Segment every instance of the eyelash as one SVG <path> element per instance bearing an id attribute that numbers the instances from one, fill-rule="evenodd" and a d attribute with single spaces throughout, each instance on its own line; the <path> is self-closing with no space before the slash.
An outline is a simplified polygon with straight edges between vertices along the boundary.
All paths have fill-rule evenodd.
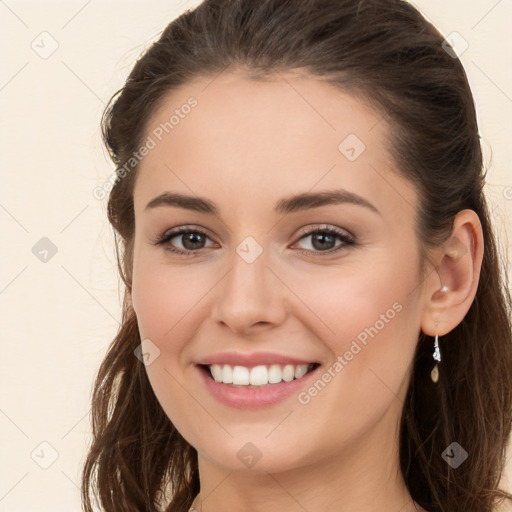
<path id="1" fill-rule="evenodd" d="M 318 254 L 332 254 L 351 246 L 357 245 L 354 239 L 336 228 L 329 226 L 319 228 L 316 228 L 301 235 L 298 241 L 308 237 L 319 233 L 333 235 L 344 243 L 330 250 L 320 251 L 301 249 L 296 249 L 302 254 L 310 256 L 311 253 Z M 159 236 L 151 242 L 154 245 L 163 245 L 179 235 L 192 233 L 196 234 L 200 234 L 208 238 L 208 234 L 200 228 L 182 227 Z M 185 250 L 179 249 L 169 244 L 165 249 L 173 253 L 185 256 L 194 255 L 195 257 L 201 249 L 193 250 Z"/>

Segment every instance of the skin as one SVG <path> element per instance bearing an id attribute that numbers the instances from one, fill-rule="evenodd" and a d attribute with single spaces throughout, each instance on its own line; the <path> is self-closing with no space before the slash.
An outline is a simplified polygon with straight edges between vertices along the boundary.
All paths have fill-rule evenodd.
<path id="1" fill-rule="evenodd" d="M 379 115 L 352 96 L 314 78 L 290 73 L 277 75 L 267 82 L 250 81 L 242 72 L 225 72 L 218 77 L 201 77 L 168 94 L 147 125 L 146 137 L 193 95 L 199 103 L 142 159 L 134 191 L 135 227 L 132 300 L 142 339 L 149 339 L 161 352 L 146 369 L 153 389 L 167 415 L 186 440 L 197 449 L 204 511 L 243 510 L 254 512 L 335 510 L 349 512 L 378 509 L 382 512 L 422 510 L 409 496 L 398 466 L 398 427 L 420 330 L 431 336 L 447 334 L 464 318 L 475 295 L 483 250 L 481 226 L 476 214 L 468 209 L 457 215 L 449 245 L 430 251 L 427 276 L 420 275 L 419 243 L 413 225 L 418 194 L 413 185 L 398 176 L 387 150 L 389 128 Z M 202 356 L 225 351 L 270 351 L 320 362 L 324 371 L 351 346 L 352 341 L 397 303 L 402 308 L 310 403 L 300 404 L 296 395 L 263 410 L 238 410 L 217 402 L 203 385 L 194 363 Z M 326 205 L 284 215 L 272 210 L 275 203 L 294 194 L 342 189 L 361 195 L 380 212 L 350 203 Z M 151 243 L 157 236 L 183 225 L 202 228 L 209 235 L 196 255 L 177 255 Z M 146 210 L 147 202 L 166 191 L 207 198 L 219 208 L 217 216 L 169 205 Z M 325 255 L 307 232 L 326 225 L 351 233 L 358 243 Z M 349 161 L 337 147 L 350 134 L 355 134 L 367 147 L 355 161 Z M 263 249 L 259 257 L 249 264 L 235 250 L 250 235 Z M 236 454 L 250 441 L 262 453 L 259 461 L 248 469 Z M 187 243 L 180 235 L 171 241 L 177 249 Z M 343 245 L 336 237 L 328 248 Z M 193 508 L 202 509 L 199 497 Z"/>

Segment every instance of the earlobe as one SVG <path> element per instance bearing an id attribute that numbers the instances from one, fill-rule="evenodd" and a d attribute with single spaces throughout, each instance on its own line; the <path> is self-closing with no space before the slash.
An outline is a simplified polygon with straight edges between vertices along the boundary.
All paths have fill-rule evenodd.
<path id="1" fill-rule="evenodd" d="M 479 217 L 473 210 L 464 210 L 458 213 L 454 221 L 451 235 L 443 246 L 439 249 L 435 269 L 427 285 L 425 298 L 426 302 L 421 323 L 421 329 L 426 335 L 434 336 L 437 322 L 439 335 L 446 334 L 455 328 L 463 319 L 469 310 L 477 291 L 484 250 L 484 243 L 482 229 Z"/>

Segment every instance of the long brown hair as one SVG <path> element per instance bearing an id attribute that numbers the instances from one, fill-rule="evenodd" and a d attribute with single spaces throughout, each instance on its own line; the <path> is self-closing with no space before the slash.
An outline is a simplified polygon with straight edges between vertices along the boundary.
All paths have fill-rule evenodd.
<path id="1" fill-rule="evenodd" d="M 463 66 L 443 41 L 444 37 L 409 4 L 401 0 L 207 0 L 170 23 L 159 38 L 138 60 L 122 89 L 113 96 L 103 116 L 103 136 L 118 173 L 108 201 L 108 218 L 115 231 L 119 272 L 126 286 L 121 326 L 99 370 L 94 389 L 92 415 L 93 439 L 83 471 L 82 497 L 85 511 L 92 511 L 94 498 L 104 511 L 187 511 L 199 489 L 197 453 L 179 434 L 159 404 L 148 381 L 145 368 L 133 354 L 141 341 L 134 312 L 130 305 L 134 233 L 133 188 L 138 166 L 132 157 L 144 138 L 150 116 L 166 94 L 200 75 L 217 75 L 226 70 L 243 70 L 256 81 L 281 71 L 300 70 L 356 95 L 374 107 L 392 127 L 389 143 L 398 172 L 416 186 L 420 196 L 415 227 L 422 253 L 447 241 L 456 214 L 463 209 L 475 210 L 482 224 L 485 247 L 478 289 L 470 310 L 461 323 L 441 340 L 443 357 L 437 386 L 430 381 L 433 339 L 423 334 L 418 339 L 413 372 L 402 414 L 400 434 L 400 469 L 413 500 L 430 512 L 491 512 L 500 497 L 511 496 L 498 489 L 505 461 L 505 450 L 512 426 L 512 355 L 511 298 L 500 272 L 504 273 L 484 194 L 485 177 L 474 102 Z M 468 454 L 468 460 L 456 469 L 446 463 L 441 454 L 455 440 Z"/>

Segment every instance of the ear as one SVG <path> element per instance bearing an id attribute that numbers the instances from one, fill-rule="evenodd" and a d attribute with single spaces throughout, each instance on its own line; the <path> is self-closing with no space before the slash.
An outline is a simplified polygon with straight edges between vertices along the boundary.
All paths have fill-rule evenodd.
<path id="1" fill-rule="evenodd" d="M 421 321 L 421 330 L 428 336 L 443 335 L 454 329 L 463 319 L 469 310 L 477 291 L 484 250 L 483 234 L 479 216 L 472 210 L 463 210 L 457 214 L 453 224 L 451 235 L 443 246 L 435 251 L 434 259 L 435 271 L 430 274 L 425 287 L 425 301 Z"/>

